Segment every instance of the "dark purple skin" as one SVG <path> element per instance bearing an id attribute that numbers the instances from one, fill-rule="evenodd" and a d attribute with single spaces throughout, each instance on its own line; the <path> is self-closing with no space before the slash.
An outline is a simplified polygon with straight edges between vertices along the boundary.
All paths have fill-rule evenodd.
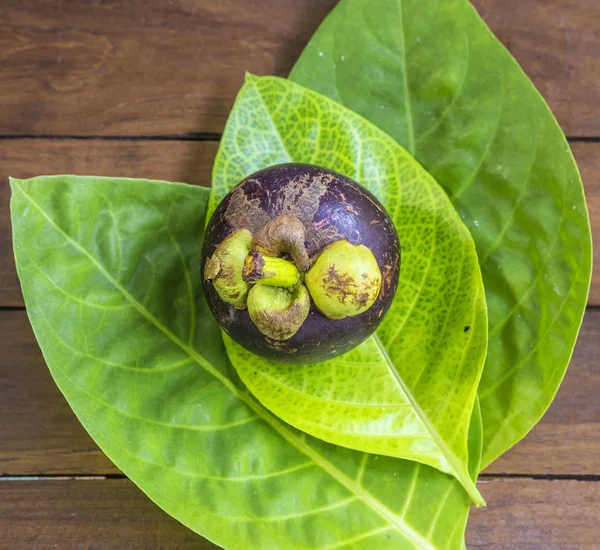
<path id="1" fill-rule="evenodd" d="M 282 164 L 259 171 L 242 181 L 224 198 L 214 213 L 208 225 L 202 251 L 202 269 L 218 244 L 234 231 L 245 227 L 254 234 L 269 221 L 283 214 L 295 214 L 304 224 L 306 231 L 306 247 L 312 261 L 328 243 L 344 238 L 354 244 L 363 244 L 373 252 L 382 274 L 381 292 L 373 305 L 362 314 L 339 320 L 332 320 L 323 315 L 313 304 L 308 317 L 297 333 L 288 340 L 276 341 L 264 336 L 252 322 L 247 311 L 237 309 L 221 300 L 211 282 L 203 278 L 205 295 L 216 320 L 232 339 L 255 354 L 273 360 L 286 363 L 317 363 L 345 353 L 363 341 L 375 331 L 391 304 L 397 288 L 400 268 L 400 245 L 394 224 L 384 208 L 372 194 L 352 180 L 340 174 L 317 166 L 304 164 Z"/>

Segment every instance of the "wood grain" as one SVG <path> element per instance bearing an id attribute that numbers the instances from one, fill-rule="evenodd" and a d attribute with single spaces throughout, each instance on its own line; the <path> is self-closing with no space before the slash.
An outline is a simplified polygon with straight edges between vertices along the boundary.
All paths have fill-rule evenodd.
<path id="1" fill-rule="evenodd" d="M 41 174 L 93 174 L 99 176 L 137 177 L 178 181 L 200 185 L 209 186 L 213 161 L 218 146 L 217 142 L 180 141 L 82 140 L 0 140 L 0 306 L 22 306 L 23 301 L 17 276 L 12 249 L 9 206 L 10 192 L 8 177 L 26 178 Z"/>
<path id="2" fill-rule="evenodd" d="M 243 0 L 187 0 L 156 2 L 148 0 L 118 0 L 77 2 L 36 0 L 4 0 L 0 16 L 3 26 L 0 49 L 3 53 L 0 86 L 0 134 L 101 135 L 170 135 L 191 132 L 220 132 L 246 73 L 286 75 L 310 36 L 337 0 L 254 0 L 250 2 Z"/>
<path id="3" fill-rule="evenodd" d="M 169 135 L 193 132 L 220 132 L 246 72 L 286 76 L 305 44 L 337 0 L 251 0 L 219 0 L 123 1 L 117 0 L 76 2 L 37 0 L 4 0 L 0 14 L 2 24 L 0 72 L 0 134 L 24 135 Z M 511 51 L 548 101 L 568 135 L 600 136 L 600 43 L 598 36 L 600 5 L 596 0 L 477 0 L 473 2 L 490 26 Z"/>
<path id="4" fill-rule="evenodd" d="M 129 177 L 142 177 L 171 180 L 209 186 L 213 160 L 218 146 L 217 142 L 180 141 L 94 140 L 14 140 L 0 139 L 0 306 L 18 306 L 23 305 L 12 254 L 9 209 L 10 190 L 7 176 L 25 178 L 41 174 L 71 173 Z M 600 241 L 600 143 L 577 142 L 572 145 L 585 184 L 592 223 L 594 240 Z M 600 305 L 600 257 L 597 251 L 592 288 L 589 301 L 590 305 Z"/>
<path id="5" fill-rule="evenodd" d="M 581 142 L 572 144 L 573 151 L 580 170 L 585 189 L 586 199 L 590 217 L 592 229 L 592 239 L 593 243 L 600 243 L 600 142 L 596 143 L 585 143 Z M 592 305 L 600 305 L 600 249 L 595 245 L 594 250 L 593 272 L 592 281 L 588 303 Z"/>
<path id="6" fill-rule="evenodd" d="M 0 480 L 0 547 L 7 550 L 31 550 L 70 549 L 85 550 L 97 549 L 108 550 L 180 550 L 184 549 L 205 550 L 218 548 L 185 527 L 162 511 L 128 480 L 111 480 L 78 480 L 8 481 Z"/>
<path id="7" fill-rule="evenodd" d="M 479 482 L 478 486 L 489 504 L 488 508 L 472 511 L 467 530 L 467 547 L 471 550 L 597 550 L 600 533 L 598 519 L 600 515 L 600 482 L 554 481 L 523 479 L 496 479 L 491 481 Z"/>
<path id="8" fill-rule="evenodd" d="M 92 442 L 71 411 L 52 380 L 36 343 L 24 311 L 6 311 L 0 311 L 0 394 L 3 402 L 0 408 L 0 474 L 8 475 L 81 473 L 86 474 L 110 474 L 118 471 Z M 600 332 L 600 310 L 588 310 L 572 363 L 562 387 L 547 414 L 529 436 L 490 467 L 486 473 L 529 474 L 600 474 L 600 372 L 597 367 L 597 336 Z"/>
<path id="9" fill-rule="evenodd" d="M 126 548 L 130 550 L 181 550 L 185 549 L 206 550 L 218 548 L 186 528 L 163 512 L 128 480 L 88 480 L 0 481 L 0 527 L 3 548 L 25 550 L 48 550 L 56 548 L 119 550 Z M 544 481 L 528 479 L 499 479 L 479 483 L 480 488 L 491 506 L 473 513 L 468 527 L 467 544 L 470 549 L 501 550 L 523 550 L 596 549 L 599 534 L 597 523 L 600 512 L 600 483 L 585 483 L 574 481 Z"/>
<path id="10" fill-rule="evenodd" d="M 217 142 L 157 140 L 54 139 L 58 136 L 161 136 L 186 137 L 221 133 L 245 72 L 286 76 L 308 39 L 337 0 L 221 0 L 212 3 L 207 0 L 82 0 L 78 2 L 35 0 L 4 0 L 0 9 L 0 98 L 0 295 L 0 476 L 118 474 L 118 470 L 101 452 L 77 420 L 51 378 L 23 310 L 1 310 L 2 306 L 23 306 L 11 249 L 8 175 L 25 178 L 40 174 L 69 173 L 156 178 L 208 186 Z M 588 310 L 571 367 L 550 410 L 527 438 L 489 467 L 479 485 L 490 506 L 472 513 L 467 538 L 469 549 L 588 550 L 598 548 L 600 507 L 600 392 L 598 361 L 600 309 Z M 10 480 L 0 477 L 0 549 L 45 550 L 50 548 L 160 550 L 217 548 L 166 515 L 127 479 Z M 566 133 L 573 137 L 600 137 L 600 3 L 596 0 L 473 0 L 476 8 L 544 95 Z M 584 179 L 595 241 L 600 239 L 600 143 L 577 142 L 572 146 Z M 586 481 L 494 478 L 501 474 L 590 476 Z M 600 256 L 596 259 L 589 304 L 600 306 Z M 49 136 L 53 139 L 5 139 L 1 136 Z"/>

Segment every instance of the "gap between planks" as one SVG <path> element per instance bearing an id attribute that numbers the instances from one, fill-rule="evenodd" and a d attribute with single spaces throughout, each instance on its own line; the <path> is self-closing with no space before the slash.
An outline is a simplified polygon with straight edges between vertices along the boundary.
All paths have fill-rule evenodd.
<path id="1" fill-rule="evenodd" d="M 129 479 L 123 474 L 107 474 L 103 475 L 91 474 L 84 474 L 70 475 L 65 473 L 65 474 L 23 475 L 0 475 L 0 483 L 4 482 L 25 481 L 45 481 L 49 480 L 54 481 L 71 481 L 75 480 L 79 481 L 102 480 L 107 480 L 118 479 L 116 480 Z"/>
<path id="2" fill-rule="evenodd" d="M 600 482 L 600 475 L 584 474 L 523 474 L 497 473 L 491 474 L 483 473 L 479 475 L 478 482 L 486 482 L 507 479 L 519 479 L 537 481 L 571 481 L 594 482 Z M 26 475 L 0 475 L 0 482 L 13 481 L 43 481 L 47 480 L 60 481 L 64 481 L 81 480 L 85 481 L 96 480 L 116 480 L 129 479 L 125 474 L 106 474 L 102 475 L 94 474 L 85 474 L 69 475 L 67 472 L 62 474 Z"/>
<path id="3" fill-rule="evenodd" d="M 115 135 L 25 135 L 4 135 L 0 134 L 0 140 L 46 140 L 65 141 L 69 140 L 92 141 L 197 141 L 220 141 L 222 137 L 222 133 L 215 133 L 199 132 L 197 133 L 187 133 L 167 135 L 143 135 L 137 136 Z M 573 143 L 600 143 L 600 136 L 596 137 L 592 136 L 572 136 L 567 138 L 568 142 Z"/>
<path id="4" fill-rule="evenodd" d="M 0 134 L 0 140 L 44 140 L 65 141 L 69 140 L 90 141 L 220 141 L 222 133 L 213 133 L 199 132 L 197 133 L 189 133 L 166 135 L 129 136 L 115 135 L 17 135 L 4 135 Z"/>

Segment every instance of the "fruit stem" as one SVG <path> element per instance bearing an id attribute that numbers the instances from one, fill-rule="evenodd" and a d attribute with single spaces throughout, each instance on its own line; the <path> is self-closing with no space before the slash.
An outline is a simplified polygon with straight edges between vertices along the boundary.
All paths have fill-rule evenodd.
<path id="1" fill-rule="evenodd" d="M 293 214 L 285 214 L 276 217 L 268 223 L 254 235 L 253 245 L 253 249 L 261 253 L 266 256 L 279 257 L 286 255 L 291 258 L 296 267 L 302 272 L 306 271 L 310 268 L 308 253 L 305 246 L 305 227 L 301 220 Z"/>
<path id="2" fill-rule="evenodd" d="M 300 281 L 300 273 L 294 264 L 282 258 L 267 256 L 253 250 L 245 259 L 242 277 L 245 281 L 251 283 L 255 283 L 286 288 L 294 286 Z"/>

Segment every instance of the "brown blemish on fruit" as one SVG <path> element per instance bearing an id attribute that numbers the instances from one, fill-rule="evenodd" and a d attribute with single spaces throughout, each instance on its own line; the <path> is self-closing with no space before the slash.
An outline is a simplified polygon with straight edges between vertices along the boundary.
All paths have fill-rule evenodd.
<path id="1" fill-rule="evenodd" d="M 265 277 L 263 272 L 264 264 L 264 258 L 259 252 L 253 251 L 245 258 L 242 274 L 243 279 L 248 282 L 256 282 Z"/>
<path id="2" fill-rule="evenodd" d="M 206 280 L 212 280 L 216 278 L 221 270 L 221 263 L 218 257 L 214 256 L 206 260 L 204 275 Z"/>
<path id="3" fill-rule="evenodd" d="M 294 214 L 302 221 L 305 228 L 305 246 L 310 257 L 330 243 L 342 237 L 336 227 L 327 220 L 314 221 L 315 216 L 319 210 L 321 201 L 326 194 L 330 192 L 329 185 L 334 179 L 333 175 L 326 173 L 321 173 L 313 176 L 303 175 L 295 178 L 283 192 L 280 198 L 276 203 L 276 207 L 280 208 L 282 212 Z"/>
<path id="4" fill-rule="evenodd" d="M 351 205 L 346 205 L 345 208 L 347 211 L 355 215 L 360 215 L 358 211 Z"/>
<path id="5" fill-rule="evenodd" d="M 325 276 L 322 280 L 325 291 L 328 296 L 337 298 L 340 303 L 345 304 L 348 298 L 355 306 L 358 311 L 369 302 L 370 291 L 374 288 L 378 286 L 378 282 L 374 280 L 370 280 L 368 274 L 364 273 L 361 275 L 363 282 L 359 287 L 355 282 L 352 276 L 348 274 L 338 272 L 334 266 L 330 266 Z"/>
<path id="6" fill-rule="evenodd" d="M 270 221 L 269 216 L 262 210 L 259 198 L 248 198 L 242 186 L 238 187 L 233 190 L 224 215 L 225 220 L 236 229 L 247 228 L 254 234 Z"/>
<path id="7" fill-rule="evenodd" d="M 357 310 L 363 307 L 368 303 L 369 299 L 369 294 L 365 292 L 366 293 L 359 293 L 355 301 L 356 301 L 357 306 Z"/>
<path id="8" fill-rule="evenodd" d="M 341 303 L 345 303 L 346 299 L 352 292 L 354 285 L 352 277 L 347 274 L 339 274 L 334 266 L 330 266 L 323 280 L 323 286 L 328 296 L 336 297 Z"/>
<path id="9" fill-rule="evenodd" d="M 385 265 L 382 271 L 382 275 L 380 295 L 381 298 L 385 298 L 392 285 L 393 272 L 394 272 L 393 268 L 389 265 Z"/>
<path id="10" fill-rule="evenodd" d="M 288 213 L 293 214 L 311 221 L 318 210 L 320 198 L 324 195 L 328 188 L 328 184 L 333 180 L 332 174 L 321 174 L 310 176 L 305 174 L 292 179 L 277 196 L 275 205 L 276 209 L 281 210 L 282 214 Z"/>
<path id="11" fill-rule="evenodd" d="M 276 340 L 266 337 L 265 336 L 265 340 L 270 347 L 274 349 L 277 349 L 284 352 L 284 353 L 293 354 L 297 352 L 299 348 L 290 347 L 287 341 Z"/>
<path id="12" fill-rule="evenodd" d="M 359 211 L 356 209 L 355 205 L 348 201 L 348 200 L 344 192 L 340 191 L 338 193 L 340 199 L 340 203 L 344 206 L 345 210 L 355 215 L 360 215 Z"/>
<path id="13" fill-rule="evenodd" d="M 263 194 L 263 200 L 270 202 L 269 210 L 283 215 L 293 214 L 301 221 L 305 229 L 305 246 L 310 257 L 330 243 L 343 237 L 337 228 L 328 222 L 320 220 L 318 224 L 314 223 L 314 218 L 320 207 L 321 198 L 330 190 L 328 186 L 335 178 L 332 174 L 321 173 L 313 176 L 306 174 L 298 176 L 287 182 L 283 182 L 276 192 L 271 191 L 262 186 L 258 179 L 251 179 L 246 182 L 258 186 Z M 233 190 L 223 217 L 234 229 L 246 228 L 255 234 L 272 220 L 261 206 L 261 199 L 257 196 L 252 198 L 252 192 L 243 185 Z"/>
<path id="14" fill-rule="evenodd" d="M 289 339 L 298 331 L 308 316 L 310 309 L 310 296 L 304 285 L 299 285 L 291 294 L 286 290 L 273 287 L 266 287 L 261 284 L 253 287 L 250 292 L 248 302 L 250 318 L 263 335 L 271 339 L 280 341 Z M 283 306 L 281 296 L 287 297 L 287 303 Z M 278 303 L 278 307 L 272 307 L 272 303 Z"/>
<path id="15" fill-rule="evenodd" d="M 362 196 L 362 198 L 372 204 L 378 210 L 382 207 L 376 203 L 371 196 L 363 191 L 360 187 L 355 187 L 355 191 Z"/>
<path id="16" fill-rule="evenodd" d="M 379 297 L 384 300 L 388 298 L 388 295 L 391 289 L 395 294 L 396 288 L 392 289 L 393 282 L 394 276 L 398 273 L 399 269 L 400 259 L 400 255 L 399 253 L 394 257 L 394 266 L 387 264 L 385 265 L 382 271 L 382 277 L 381 288 Z"/>
<path id="17" fill-rule="evenodd" d="M 264 311 L 259 313 L 254 316 L 253 321 L 257 326 L 261 332 L 273 340 L 282 341 L 289 339 L 298 330 L 298 326 L 303 323 L 308 313 L 307 309 L 295 301 L 286 311 Z"/>

